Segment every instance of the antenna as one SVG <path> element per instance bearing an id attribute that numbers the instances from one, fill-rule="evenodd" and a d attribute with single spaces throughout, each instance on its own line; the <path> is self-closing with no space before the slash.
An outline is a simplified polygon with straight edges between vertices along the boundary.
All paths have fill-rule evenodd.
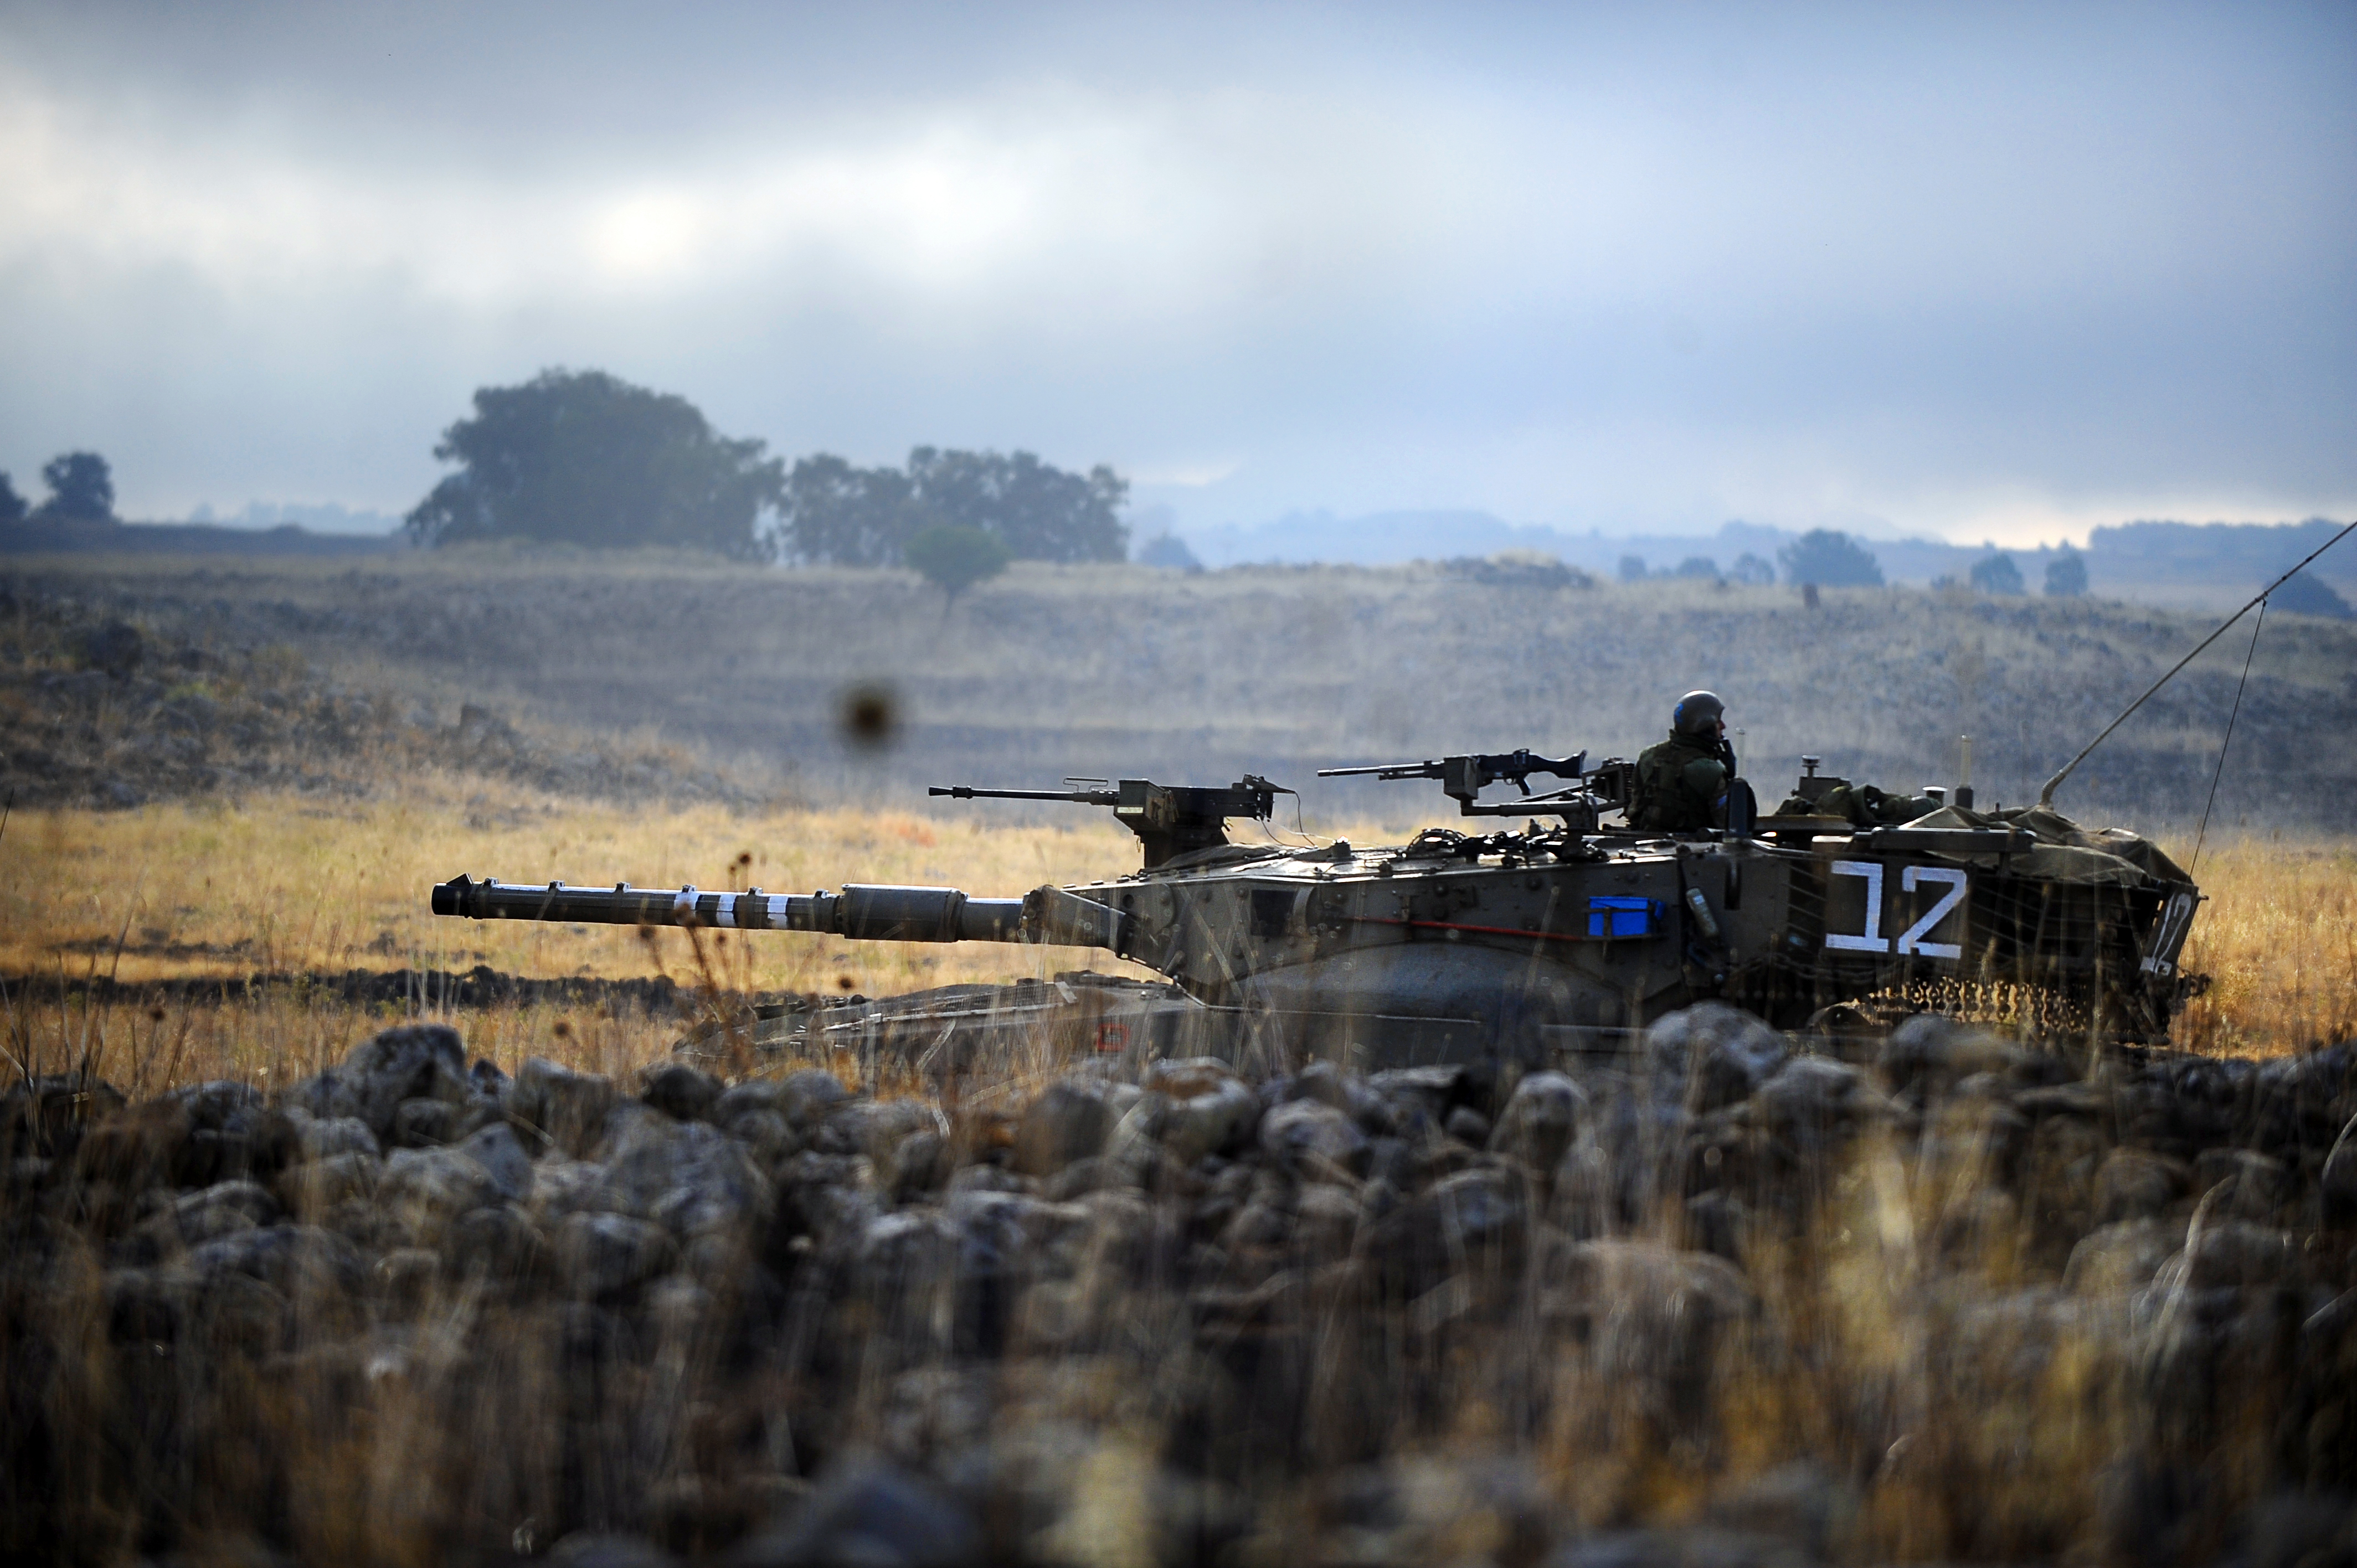
<path id="1" fill-rule="evenodd" d="M 2240 607 L 2142 694 L 2043 786 L 2037 804 L 2049 808 L 2059 787 L 2093 751 L 2163 686 L 2254 607 L 2264 603 L 2272 593 L 2324 553 L 2357 529 L 2357 521 L 2352 521 Z"/>

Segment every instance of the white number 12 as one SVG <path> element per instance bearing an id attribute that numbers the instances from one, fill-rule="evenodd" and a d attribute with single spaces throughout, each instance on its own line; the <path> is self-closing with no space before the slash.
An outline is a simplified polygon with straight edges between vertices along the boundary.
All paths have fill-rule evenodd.
<path id="1" fill-rule="evenodd" d="M 1934 942 L 1925 940 L 1968 896 L 1968 873 L 1962 868 L 1909 865 L 1901 868 L 1900 890 L 1912 893 L 1923 884 L 1943 886 L 1947 890 L 1937 903 L 1895 940 L 1897 954 L 1917 954 L 1934 959 L 1954 960 L 1961 957 L 1961 942 Z M 1828 949 L 1879 952 L 1891 950 L 1890 941 L 1880 934 L 1884 866 L 1877 862 L 1835 861 L 1831 867 L 1833 874 L 1859 877 L 1865 881 L 1865 929 L 1860 934 L 1827 933 L 1824 942 Z"/>

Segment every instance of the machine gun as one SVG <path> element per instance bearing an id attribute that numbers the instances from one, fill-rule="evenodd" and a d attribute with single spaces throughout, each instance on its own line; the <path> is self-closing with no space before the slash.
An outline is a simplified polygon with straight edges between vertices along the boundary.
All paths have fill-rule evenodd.
<path id="1" fill-rule="evenodd" d="M 1370 776 L 1385 780 L 1425 779 L 1439 780 L 1446 794 L 1458 801 L 1461 816 L 1562 815 L 1577 828 L 1592 830 L 1598 812 L 1627 804 L 1633 791 L 1633 765 L 1610 758 L 1589 770 L 1585 750 L 1562 758 L 1544 757 L 1522 748 L 1504 754 L 1467 754 L 1429 760 L 1318 770 L 1318 777 Z M 1485 802 L 1478 800 L 1481 789 L 1497 782 L 1512 782 L 1521 791 L 1518 798 Z M 1567 788 L 1534 795 L 1527 780 L 1535 773 L 1570 781 Z"/>
<path id="2" fill-rule="evenodd" d="M 1067 784 L 1095 784 L 1099 788 L 1060 790 L 993 789 L 961 786 L 929 788 L 928 795 L 963 800 L 987 799 L 1052 800 L 1112 807 L 1118 820 L 1141 839 L 1145 870 L 1156 869 L 1178 855 L 1229 843 L 1225 824 L 1229 819 L 1269 820 L 1273 814 L 1275 795 L 1297 793 L 1258 776 L 1248 775 L 1227 787 L 1165 786 L 1145 779 L 1066 779 Z"/>

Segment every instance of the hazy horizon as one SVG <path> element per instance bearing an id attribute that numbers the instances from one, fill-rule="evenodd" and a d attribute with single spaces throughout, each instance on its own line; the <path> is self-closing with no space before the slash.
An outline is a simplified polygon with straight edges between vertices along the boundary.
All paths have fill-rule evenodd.
<path id="1" fill-rule="evenodd" d="M 692 399 L 728 435 L 889 463 L 916 445 L 1031 449 L 1067 467 L 1109 461 L 1185 532 L 1260 526 L 1295 511 L 1474 510 L 1564 532 L 1706 536 L 1727 520 L 2023 545 L 2139 518 L 2269 521 L 2357 512 L 2356 197 L 2357 14 L 2344 8 L 1706 6 L 1657 15 L 1558 7 L 1019 8 L 695 6 L 651 22 L 614 7 L 425 5 L 354 14 L 285 5 L 14 5 L 0 11 L 0 316 L 14 350 L 0 375 L 0 463 L 29 494 L 47 456 L 78 447 L 108 456 L 126 517 L 234 516 L 257 499 L 399 514 L 435 481 L 434 441 L 479 386 L 590 365 Z"/>

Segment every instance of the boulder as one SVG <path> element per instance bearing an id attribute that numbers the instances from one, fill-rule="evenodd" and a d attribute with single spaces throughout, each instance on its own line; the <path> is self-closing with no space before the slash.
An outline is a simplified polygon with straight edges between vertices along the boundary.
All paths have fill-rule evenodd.
<path id="1" fill-rule="evenodd" d="M 338 1082 L 326 1101 L 334 1113 L 356 1115 L 382 1141 L 392 1139 L 398 1108 L 404 1101 L 425 1099 L 462 1104 L 468 1096 L 467 1062 L 462 1040 L 455 1029 L 437 1024 L 411 1024 L 386 1029 L 354 1047 L 337 1073 Z"/>
<path id="2" fill-rule="evenodd" d="M 455 1143 L 462 1134 L 466 1115 L 465 1103 L 422 1097 L 403 1101 L 396 1106 L 388 1143 L 397 1148 L 432 1148 Z"/>
<path id="3" fill-rule="evenodd" d="M 683 1240 L 708 1233 L 743 1233 L 768 1222 L 773 1200 L 771 1184 L 742 1145 L 705 1122 L 676 1122 L 660 1118 L 640 1126 L 614 1151 L 602 1188 L 602 1206 L 610 1211 L 657 1223 Z"/>
<path id="4" fill-rule="evenodd" d="M 588 1153 L 597 1141 L 618 1098 L 613 1081 L 604 1075 L 578 1072 L 542 1058 L 532 1058 L 522 1066 L 506 1100 L 510 1117 L 576 1158 Z"/>
<path id="5" fill-rule="evenodd" d="M 1586 1110 L 1587 1095 L 1569 1078 L 1558 1072 L 1544 1071 L 1527 1075 L 1517 1084 L 1487 1143 L 1491 1151 L 1517 1161 L 1534 1174 L 1547 1175 L 1559 1164 L 1577 1133 Z"/>
<path id="6" fill-rule="evenodd" d="M 298 1158 L 304 1161 L 317 1161 L 347 1154 L 362 1153 L 373 1158 L 382 1155 L 380 1141 L 365 1122 L 354 1116 L 318 1118 L 304 1117 L 294 1121 Z"/>
<path id="7" fill-rule="evenodd" d="M 720 1098 L 724 1087 L 718 1078 L 689 1064 L 674 1062 L 650 1069 L 643 1079 L 642 1099 L 650 1105 L 680 1122 L 705 1120 Z"/>
<path id="8" fill-rule="evenodd" d="M 597 1300 L 621 1294 L 669 1272 L 677 1253 L 676 1244 L 665 1228 L 640 1219 L 612 1213 L 576 1213 L 565 1219 L 555 1230 L 553 1263 L 564 1289 L 580 1300 Z"/>
<path id="9" fill-rule="evenodd" d="M 1350 1113 L 1317 1100 L 1295 1100 L 1274 1107 L 1261 1117 L 1257 1139 L 1264 1153 L 1286 1166 L 1315 1178 L 1337 1171 L 1363 1176 L 1372 1155 L 1371 1141 Z"/>
<path id="10" fill-rule="evenodd" d="M 1894 1093 L 1945 1091 L 1970 1076 L 1984 1073 L 2008 1075 L 2026 1055 L 2019 1047 L 1978 1027 L 1936 1015 L 1923 1013 L 1904 1020 L 1883 1042 L 1876 1066 L 1886 1088 Z"/>
<path id="11" fill-rule="evenodd" d="M 422 1246 L 436 1247 L 451 1221 L 474 1208 L 503 1200 L 498 1181 L 478 1162 L 451 1148 L 397 1150 L 385 1161 L 376 1197 L 381 1211 Z"/>
<path id="12" fill-rule="evenodd" d="M 738 1568 L 824 1568 L 853 1563 L 905 1568 L 953 1568 L 987 1560 L 986 1543 L 979 1524 L 962 1502 L 920 1477 L 887 1464 L 866 1462 L 836 1473 L 780 1522 L 739 1543 L 730 1560 Z"/>
<path id="13" fill-rule="evenodd" d="M 2180 1250 L 2185 1238 L 2184 1226 L 2156 1219 L 2140 1217 L 2105 1225 L 2083 1237 L 2072 1250 L 2063 1275 L 2064 1289 L 2074 1294 L 2092 1296 L 2126 1294 L 2147 1287 L 2164 1264 Z"/>
<path id="14" fill-rule="evenodd" d="M 1755 1015 L 1722 1003 L 1705 1002 L 1661 1018 L 1645 1033 L 1644 1056 L 1658 1091 L 1699 1114 L 1747 1098 L 1783 1063 L 1789 1050 L 1783 1036 Z"/>
<path id="15" fill-rule="evenodd" d="M 1091 1158 L 1102 1153 L 1121 1112 L 1113 1092 L 1114 1086 L 1100 1079 L 1074 1076 L 1055 1079 L 1027 1107 L 1016 1132 L 1008 1165 L 1018 1174 L 1046 1178 L 1076 1161 Z"/>
<path id="16" fill-rule="evenodd" d="M 490 1178 L 500 1199 L 509 1203 L 526 1203 L 532 1195 L 534 1179 L 534 1165 L 511 1129 L 505 1122 L 496 1122 L 479 1129 L 456 1145 L 456 1152 L 477 1163 Z"/>
<path id="17" fill-rule="evenodd" d="M 2185 1194 L 2189 1176 L 2182 1163 L 2143 1150 L 2121 1147 L 2110 1151 L 2095 1173 L 2093 1196 L 2095 1223 L 2106 1226 L 2135 1220 L 2159 1220 Z"/>
<path id="18" fill-rule="evenodd" d="M 1157 1061 L 1149 1068 L 1142 1086 L 1146 1092 L 1123 1120 L 1152 1136 L 1178 1165 L 1189 1165 L 1206 1155 L 1229 1152 L 1252 1135 L 1262 1111 L 1259 1098 L 1222 1063 L 1209 1058 Z"/>

